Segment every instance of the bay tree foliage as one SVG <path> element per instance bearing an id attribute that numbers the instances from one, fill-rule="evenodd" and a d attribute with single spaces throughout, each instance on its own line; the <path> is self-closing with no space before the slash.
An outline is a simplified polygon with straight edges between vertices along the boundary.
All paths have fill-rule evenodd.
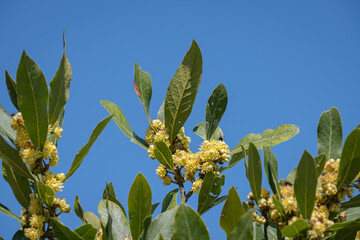
<path id="1" fill-rule="evenodd" d="M 315 157 L 305 150 L 302 156 L 298 156 L 299 164 L 285 179 L 279 179 L 278 162 L 271 148 L 280 143 L 290 139 L 299 133 L 299 128 L 291 124 L 284 124 L 274 129 L 269 129 L 259 134 L 250 133 L 240 139 L 236 146 L 230 147 L 224 141 L 224 133 L 221 129 L 221 119 L 226 110 L 229 98 L 225 85 L 221 83 L 214 89 L 207 102 L 204 119 L 199 119 L 192 131 L 203 140 L 198 152 L 190 151 L 190 138 L 186 136 L 184 126 L 192 111 L 201 82 L 203 63 L 200 47 L 194 40 L 170 82 L 163 103 L 159 106 L 157 116 L 151 116 L 150 105 L 153 90 L 151 75 L 135 63 L 134 90 L 140 101 L 149 125 L 145 133 L 139 135 L 134 132 L 120 107 L 109 100 L 102 100 L 101 105 L 111 114 L 99 122 L 76 155 L 67 173 L 53 173 L 53 168 L 62 161 L 58 158 L 57 148 L 61 135 L 66 103 L 68 99 L 72 73 L 71 65 L 66 55 L 64 42 L 64 50 L 57 72 L 48 85 L 45 77 L 40 68 L 24 51 L 20 60 L 15 81 L 9 72 L 5 70 L 5 79 L 10 100 L 19 113 L 10 115 L 0 105 L 0 157 L 2 161 L 2 174 L 22 208 L 20 215 L 14 213 L 0 202 L 0 212 L 18 221 L 20 227 L 12 239 L 46 239 L 113 240 L 194 239 L 210 239 L 209 231 L 201 216 L 215 207 L 222 208 L 218 227 L 224 230 L 228 239 L 360 239 L 360 203 L 358 191 L 360 187 L 360 129 L 356 128 L 343 140 L 342 123 L 339 111 L 334 107 L 322 114 L 318 123 L 317 134 L 318 151 Z M 127 207 L 117 199 L 113 183 L 106 183 L 96 214 L 81 207 L 81 195 L 74 198 L 73 211 L 83 224 L 72 230 L 61 221 L 61 214 L 70 213 L 70 207 L 66 199 L 58 197 L 57 192 L 64 189 L 64 183 L 77 171 L 95 142 L 111 119 L 130 140 L 146 151 L 149 157 L 160 164 L 155 172 L 165 185 L 173 185 L 174 189 L 167 194 L 161 203 L 152 202 L 152 189 L 145 177 L 140 173 L 135 177 L 129 193 Z M 244 165 L 243 173 L 247 177 L 251 190 L 246 199 L 241 200 L 235 187 L 231 187 L 228 193 L 223 193 L 223 186 L 232 184 L 226 182 L 226 173 L 243 159 Z M 190 207 L 187 203 L 190 197 L 197 198 L 197 208 Z M 270 189 L 264 189 L 263 178 L 268 181 Z M 161 207 L 161 213 L 155 217 L 154 210 Z"/>

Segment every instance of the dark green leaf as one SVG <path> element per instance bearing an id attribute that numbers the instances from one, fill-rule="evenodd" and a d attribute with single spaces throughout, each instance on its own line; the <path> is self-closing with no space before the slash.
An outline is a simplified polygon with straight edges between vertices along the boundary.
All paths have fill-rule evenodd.
<path id="1" fill-rule="evenodd" d="M 341 207 L 345 209 L 350 208 L 356 207 L 360 207 L 360 195 L 358 195 L 354 197 L 347 201 L 348 202 L 341 203 Z"/>
<path id="2" fill-rule="evenodd" d="M 77 216 L 83 221 L 84 221 L 84 212 L 79 200 L 79 196 L 77 195 L 76 195 L 74 203 L 74 210 Z"/>
<path id="3" fill-rule="evenodd" d="M 158 206 L 159 205 L 160 205 L 159 201 L 158 203 L 152 204 L 151 209 L 151 215 L 154 213 Z"/>
<path id="4" fill-rule="evenodd" d="M 245 211 L 242 206 L 240 198 L 235 188 L 236 187 L 231 187 L 228 193 L 227 199 L 222 209 L 220 219 L 220 225 L 221 227 L 226 233 L 228 235 L 234 230 L 237 225 L 240 218 L 245 212 Z"/>
<path id="5" fill-rule="evenodd" d="M 12 239 L 13 240 L 30 240 L 30 239 L 26 237 L 23 230 L 18 230 L 14 235 Z"/>
<path id="6" fill-rule="evenodd" d="M 298 166 L 295 180 L 294 185 L 294 190 L 297 203 L 303 218 L 310 218 L 314 207 L 315 202 L 315 198 L 317 183 L 317 176 L 315 162 L 312 156 L 305 150 L 302 156 Z"/>
<path id="7" fill-rule="evenodd" d="M 326 156 L 325 154 L 321 154 L 319 155 L 314 158 L 316 166 L 317 177 L 319 177 L 323 171 L 326 161 Z"/>
<path id="8" fill-rule="evenodd" d="M 152 221 L 152 216 L 150 215 L 146 217 L 143 222 L 144 224 L 144 229 L 140 237 L 139 236 L 139 240 L 144 240 L 147 234 L 147 232 Z M 158 205 L 157 203 L 156 207 Z"/>
<path id="9" fill-rule="evenodd" d="M 261 159 L 258 151 L 256 147 L 253 143 L 249 144 L 248 166 L 246 172 L 248 173 L 246 174 L 249 181 L 250 185 L 254 198 L 254 199 L 257 203 L 260 198 L 261 192 L 262 174 Z"/>
<path id="10" fill-rule="evenodd" d="M 52 221 L 53 230 L 55 235 L 56 239 L 67 240 L 85 240 L 69 228 L 62 223 L 57 220 L 53 218 Z"/>
<path id="11" fill-rule="evenodd" d="M 210 239 L 209 234 L 207 228 L 205 224 L 202 220 L 199 214 L 190 207 L 185 204 L 181 204 L 179 207 L 175 216 L 175 224 L 174 238 L 175 240 L 192 239 L 198 239 L 205 240 Z"/>
<path id="12" fill-rule="evenodd" d="M 5 206 L 0 203 L 0 212 L 13 218 L 18 221 L 22 224 L 27 224 L 24 222 L 17 216 Z"/>
<path id="13" fill-rule="evenodd" d="M 273 193 L 278 194 L 281 196 L 280 189 L 280 187 L 278 183 L 278 165 L 277 160 L 275 156 L 268 146 L 263 148 L 264 165 L 264 169 L 270 186 L 273 192 Z"/>
<path id="14" fill-rule="evenodd" d="M 10 167 L 17 173 L 21 175 L 30 179 L 35 180 L 33 176 L 23 161 L 20 157 L 18 151 L 13 148 L 0 136 L 0 158 Z"/>
<path id="15" fill-rule="evenodd" d="M 239 220 L 237 225 L 233 231 L 228 235 L 228 240 L 246 240 L 253 239 L 252 223 L 253 217 L 253 213 L 252 211 L 248 211 L 243 214 Z"/>
<path id="16" fill-rule="evenodd" d="M 340 229 L 335 235 L 335 240 L 352 240 L 356 239 L 357 231 L 360 230 L 360 226 L 354 226 L 354 227 L 350 229 L 344 228 L 346 229 Z"/>
<path id="17" fill-rule="evenodd" d="M 168 88 L 165 100 L 165 105 L 164 109 L 165 117 L 165 124 L 166 132 L 168 133 L 170 142 L 172 143 L 180 129 L 185 123 L 192 110 L 201 80 L 202 72 L 202 58 L 200 50 L 194 39 L 190 48 L 176 72 L 171 81 Z"/>
<path id="18" fill-rule="evenodd" d="M 149 148 L 148 147 L 148 144 L 141 138 L 135 134 L 125 117 L 121 109 L 115 104 L 111 102 L 103 100 L 100 101 L 100 102 L 108 112 L 112 115 L 115 122 L 120 129 L 125 135 L 131 139 L 131 141 L 137 144 L 141 147 L 145 149 Z"/>
<path id="19" fill-rule="evenodd" d="M 324 153 L 327 159 L 336 159 L 340 158 L 341 153 L 342 139 L 342 126 L 340 114 L 337 108 L 333 107 L 330 110 L 323 112 L 318 123 L 317 134 L 318 150 L 318 154 Z"/>
<path id="20" fill-rule="evenodd" d="M 55 192 L 48 186 L 43 183 L 44 182 L 37 181 L 36 184 L 37 191 L 42 201 L 43 202 L 48 206 L 52 206 L 54 200 L 55 194 Z"/>
<path id="21" fill-rule="evenodd" d="M 76 233 L 85 240 L 94 240 L 96 236 L 97 232 L 97 229 L 95 228 L 90 224 L 85 224 L 74 230 L 75 234 Z"/>
<path id="22" fill-rule="evenodd" d="M 211 208 L 214 207 L 223 202 L 226 201 L 227 197 L 227 195 L 223 195 L 225 196 L 218 197 L 214 202 L 211 207 Z"/>
<path id="23" fill-rule="evenodd" d="M 129 221 L 131 230 L 131 234 L 133 239 L 137 239 L 140 235 L 144 228 L 143 223 L 144 219 L 149 215 L 151 215 L 151 208 L 152 206 L 151 201 L 152 195 L 150 186 L 145 177 L 140 173 L 136 177 L 131 187 L 129 194 L 128 201 Z"/>
<path id="24" fill-rule="evenodd" d="M 31 59 L 24 50 L 18 67 L 16 76 L 17 82 L 18 106 L 21 111 L 25 126 L 35 147 L 42 151 L 47 137 L 48 129 L 48 114 L 47 110 L 48 104 L 48 89 L 45 77 L 44 76 L 40 69 L 32 59 Z"/>
<path id="25" fill-rule="evenodd" d="M 242 206 L 245 212 L 249 210 L 250 210 L 250 208 L 248 204 L 244 201 L 242 201 Z"/>
<path id="26" fill-rule="evenodd" d="M 282 216 L 285 218 L 286 218 L 286 215 L 285 210 L 280 200 L 279 200 L 273 196 L 273 198 L 272 196 L 273 202 L 275 206 L 275 207 L 281 215 Z"/>
<path id="27" fill-rule="evenodd" d="M 165 197 L 162 203 L 162 208 L 161 212 L 164 212 L 169 210 L 177 206 L 177 199 L 178 189 L 173 189 L 175 190 L 170 191 Z"/>
<path id="28" fill-rule="evenodd" d="M 210 140 L 216 129 L 225 111 L 227 106 L 228 98 L 227 92 L 225 87 L 221 82 L 214 90 L 208 100 L 206 107 L 206 121 L 207 125 L 206 138 L 208 140 Z"/>
<path id="29" fill-rule="evenodd" d="M 123 207 L 121 203 L 117 200 L 114 188 L 112 183 L 110 182 L 108 185 L 106 182 L 106 186 L 103 193 L 103 199 L 106 199 L 111 201 L 115 203 L 122 209 L 125 216 L 126 216 L 125 208 Z"/>
<path id="30" fill-rule="evenodd" d="M 90 150 L 92 146 L 95 142 L 110 120 L 111 120 L 112 116 L 108 116 L 108 117 L 99 122 L 91 134 L 91 135 L 87 143 L 78 151 L 66 176 L 64 181 L 66 181 L 79 167 L 83 160 Z"/>
<path id="31" fill-rule="evenodd" d="M 100 219 L 93 213 L 91 212 L 85 212 L 83 216 L 84 218 L 84 222 L 87 223 L 91 224 L 93 227 L 99 230 L 101 229 Z"/>
<path id="32" fill-rule="evenodd" d="M 157 115 L 157 119 L 159 119 L 161 121 L 165 121 L 164 110 L 165 105 L 165 101 L 163 101 L 158 111 Z"/>
<path id="33" fill-rule="evenodd" d="M 14 195 L 20 204 L 26 209 L 27 209 L 30 203 L 30 199 L 29 194 L 30 196 L 31 190 L 29 180 L 25 177 L 21 175 L 16 172 L 11 168 L 3 161 L 2 164 L 2 174 L 4 178 L 8 183 L 10 186 L 12 190 Z"/>
<path id="34" fill-rule="evenodd" d="M 211 172 L 210 172 L 205 175 L 205 176 L 203 180 L 202 186 L 199 193 L 198 204 L 198 210 L 197 208 L 198 213 L 202 215 L 204 213 L 210 209 L 217 198 L 220 195 L 221 191 L 221 186 L 223 186 L 225 182 L 225 174 L 220 177 L 215 176 L 215 174 Z"/>
<path id="35" fill-rule="evenodd" d="M 206 122 L 203 122 L 198 124 L 194 127 L 193 132 L 205 140 L 206 138 Z M 211 139 L 218 139 L 216 140 L 224 139 L 224 135 L 220 127 L 217 127 L 214 133 L 212 134 Z"/>
<path id="36" fill-rule="evenodd" d="M 173 171 L 174 171 L 174 165 L 173 161 L 172 154 L 169 148 L 164 142 L 160 141 L 154 143 L 155 148 L 154 151 L 155 158 L 163 165 L 169 169 Z"/>
<path id="37" fill-rule="evenodd" d="M 309 228 L 309 225 L 306 221 L 302 219 L 298 219 L 296 222 L 283 228 L 281 231 L 284 236 L 288 237 L 293 238 L 297 237 L 301 235 Z"/>
<path id="38" fill-rule="evenodd" d="M 140 66 L 135 63 L 134 68 L 135 72 L 134 81 L 134 87 L 135 91 L 141 102 L 145 111 L 149 123 L 151 123 L 151 119 L 150 117 L 149 110 L 150 102 L 152 94 L 152 81 L 149 73 L 141 70 Z"/>
<path id="39" fill-rule="evenodd" d="M 13 103 L 14 107 L 19 111 L 17 96 L 17 87 L 15 82 L 10 75 L 6 69 L 5 73 L 6 85 L 7 85 L 8 93 L 12 103 Z"/>
<path id="40" fill-rule="evenodd" d="M 17 134 L 15 130 L 11 127 L 11 122 L 12 118 L 0 104 L 0 134 L 7 140 L 12 143 L 14 143 Z"/>
<path id="41" fill-rule="evenodd" d="M 360 229 L 360 218 L 357 218 L 357 219 L 350 221 L 343 222 L 341 223 L 337 223 L 327 228 L 326 231 L 336 232 L 340 230 L 341 229 L 345 229 L 345 228 L 349 229 L 355 227 L 359 227 Z"/>
<path id="42" fill-rule="evenodd" d="M 155 218 L 151 223 L 146 233 L 145 240 L 158 240 L 160 239 L 160 235 L 165 239 L 171 239 L 174 233 L 174 226 L 175 214 L 177 213 L 178 207 L 178 206 L 175 207 L 167 211 L 162 213 Z"/>
<path id="43" fill-rule="evenodd" d="M 108 234 L 108 238 L 115 239 L 120 239 L 131 238 L 131 236 L 129 224 L 123 212 L 120 207 L 116 204 L 110 201 L 106 200 L 100 200 L 99 206 L 98 207 L 98 211 L 100 215 L 101 224 L 104 226 L 108 226 L 111 231 L 109 236 Z"/>
<path id="44" fill-rule="evenodd" d="M 69 60 L 67 58 L 65 51 L 64 51 L 58 68 L 56 73 L 54 77 L 50 82 L 49 105 L 49 124 L 54 124 L 58 120 L 60 115 L 63 110 L 66 103 L 69 97 L 69 89 L 71 81 L 72 76 L 72 72 Z"/>
<path id="45" fill-rule="evenodd" d="M 258 149 L 262 149 L 264 145 L 265 146 L 271 147 L 288 140 L 293 137 L 298 133 L 299 133 L 299 129 L 297 126 L 289 124 L 285 124 L 280 126 L 275 129 L 269 129 L 265 130 L 262 134 L 254 134 L 252 133 L 245 136 L 231 151 L 232 154 L 243 152 L 242 151 L 241 145 L 244 145 L 245 149 L 248 149 L 248 146 L 251 141 L 257 148 Z"/>
<path id="46" fill-rule="evenodd" d="M 350 133 L 347 137 L 345 141 L 343 149 L 341 154 L 337 185 L 338 189 L 339 189 L 351 183 L 360 171 L 360 129 L 358 128 Z"/>

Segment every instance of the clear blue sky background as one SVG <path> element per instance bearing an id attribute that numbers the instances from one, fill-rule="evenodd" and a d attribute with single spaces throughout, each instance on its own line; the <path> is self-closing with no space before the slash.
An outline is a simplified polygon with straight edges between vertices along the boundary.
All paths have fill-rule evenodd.
<path id="1" fill-rule="evenodd" d="M 0 104 L 12 114 L 15 110 L 8 97 L 5 82 L 5 68 L 14 78 L 23 48 L 37 62 L 49 82 L 55 73 L 62 53 L 62 30 L 66 28 L 67 53 L 73 69 L 73 76 L 66 111 L 63 136 L 59 144 L 60 165 L 53 172 L 67 172 L 76 153 L 86 142 L 92 130 L 99 121 L 109 115 L 99 102 L 103 99 L 113 101 L 121 107 L 137 135 L 143 136 L 148 124 L 142 106 L 133 89 L 133 66 L 135 62 L 151 74 L 153 82 L 153 96 L 150 108 L 152 118 L 156 117 L 157 110 L 164 98 L 168 84 L 193 40 L 197 40 L 203 55 L 203 77 L 193 111 L 185 126 L 186 132 L 192 139 L 191 150 L 196 151 L 202 141 L 190 130 L 205 119 L 205 104 L 213 89 L 221 82 L 227 87 L 229 98 L 227 110 L 220 125 L 225 134 L 225 140 L 230 147 L 235 146 L 247 133 L 260 133 L 266 129 L 289 123 L 299 126 L 301 131 L 296 137 L 273 148 L 279 162 L 279 176 L 283 178 L 296 166 L 304 150 L 317 155 L 316 131 L 318 120 L 322 112 L 335 105 L 341 112 L 345 137 L 360 121 L 359 101 L 360 59 L 360 1 L 333 1 L 228 1 L 220 4 L 213 1 L 150 1 L 128 3 L 117 1 L 94 2 L 64 1 L 57 3 L 53 1 L 1 1 L 0 8 Z M 106 181 L 113 182 L 120 202 L 126 206 L 128 191 L 137 173 L 142 172 L 150 183 L 153 193 L 153 203 L 160 202 L 174 186 L 164 187 L 155 172 L 158 163 L 147 158 L 147 153 L 124 136 L 114 122 L 110 122 L 76 173 L 70 178 L 61 194 L 72 205 L 77 193 L 85 211 L 97 212 L 97 207 Z M 226 172 L 226 183 L 223 194 L 232 186 L 236 187 L 243 201 L 250 190 L 245 177 L 243 162 Z M 202 215 L 213 239 L 225 239 L 225 235 L 218 225 L 222 205 Z M 20 208 L 7 183 L 0 178 L 0 202 L 19 214 Z M 0 236 L 10 239 L 19 226 L 16 221 L 0 214 Z M 73 229 L 81 225 L 73 210 L 69 215 L 61 214 L 61 220 Z M 196 208 L 197 195 L 190 200 L 191 207 Z"/>

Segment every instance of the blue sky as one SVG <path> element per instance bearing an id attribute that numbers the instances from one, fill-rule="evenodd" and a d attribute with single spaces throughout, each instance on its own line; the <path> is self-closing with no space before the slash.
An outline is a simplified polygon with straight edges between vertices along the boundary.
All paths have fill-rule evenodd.
<path id="1" fill-rule="evenodd" d="M 12 114 L 15 110 L 8 97 L 5 82 L 5 68 L 14 78 L 23 48 L 37 62 L 49 82 L 55 73 L 62 55 L 62 30 L 66 29 L 66 48 L 73 72 L 70 96 L 66 109 L 63 137 L 59 143 L 60 164 L 53 172 L 67 172 L 76 153 L 86 142 L 96 124 L 108 114 L 98 101 L 104 99 L 116 103 L 124 112 L 132 127 L 138 135 L 143 136 L 147 126 L 146 116 L 133 88 L 134 61 L 151 74 L 153 85 L 153 94 L 150 110 L 152 118 L 156 118 L 156 113 L 164 98 L 168 84 L 189 47 L 193 38 L 199 44 L 203 57 L 203 75 L 197 99 L 192 112 L 185 126 L 185 133 L 192 138 L 191 150 L 196 151 L 202 140 L 190 131 L 194 126 L 205 119 L 205 104 L 213 89 L 221 82 L 228 88 L 229 102 L 220 126 L 225 134 L 225 141 L 232 148 L 248 133 L 258 133 L 285 123 L 295 124 L 300 127 L 300 133 L 289 141 L 272 148 L 279 162 L 279 176 L 283 178 L 295 167 L 305 149 L 313 155 L 317 155 L 316 128 L 321 113 L 335 106 L 340 110 L 345 136 L 360 123 L 359 98 L 360 76 L 360 1 L 328 1 L 229 1 L 219 4 L 214 1 L 183 1 L 133 2 L 107 1 L 101 4 L 96 1 L 79 2 L 72 1 L 52 2 L 4 1 L 0 2 L 0 104 Z M 148 158 L 146 152 L 124 136 L 114 122 L 110 122 L 78 170 L 65 184 L 64 191 L 60 194 L 72 204 L 77 193 L 85 211 L 96 212 L 106 182 L 113 182 L 119 201 L 126 206 L 128 191 L 137 173 L 142 172 L 151 185 L 153 193 L 153 203 L 160 202 L 174 186 L 163 187 L 155 172 L 158 163 Z M 245 175 L 243 162 L 225 173 L 226 179 L 223 195 L 234 185 L 243 201 L 250 190 Z M 213 239 L 225 239 L 225 233 L 219 228 L 219 218 L 222 205 L 202 215 Z M 0 202 L 18 214 L 21 210 L 5 180 L 0 178 Z M 19 226 L 16 221 L 0 214 L 0 236 L 10 239 Z M 61 216 L 61 220 L 73 229 L 81 225 L 73 210 L 70 214 Z M 190 200 L 190 205 L 196 209 L 197 195 Z"/>

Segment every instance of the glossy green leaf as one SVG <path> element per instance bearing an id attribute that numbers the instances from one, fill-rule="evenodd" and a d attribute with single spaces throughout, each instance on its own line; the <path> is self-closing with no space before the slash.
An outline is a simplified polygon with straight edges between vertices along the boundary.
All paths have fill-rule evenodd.
<path id="1" fill-rule="evenodd" d="M 53 227 L 53 229 L 56 239 L 67 240 L 85 240 L 69 228 L 59 221 L 53 218 L 51 222 Z"/>
<path id="2" fill-rule="evenodd" d="M 146 240 L 158 240 L 160 239 L 160 235 L 165 239 L 171 239 L 174 233 L 174 226 L 175 214 L 176 214 L 178 210 L 178 206 L 175 206 L 175 207 L 164 212 L 157 216 L 151 223 L 148 229 L 147 228 L 146 236 L 143 238 Z"/>
<path id="3" fill-rule="evenodd" d="M 25 177 L 21 175 L 16 172 L 11 168 L 3 161 L 2 164 L 2 174 L 4 178 L 8 183 L 10 186 L 12 190 L 14 195 L 19 203 L 26 209 L 27 209 L 30 203 L 30 199 L 29 194 L 30 196 L 31 190 L 29 180 Z"/>
<path id="4" fill-rule="evenodd" d="M 347 221 L 350 221 L 355 220 L 359 218 L 360 218 L 360 207 L 354 207 L 352 208 L 346 209 L 346 211 L 345 211 L 347 215 Z"/>
<path id="5" fill-rule="evenodd" d="M 165 101 L 163 101 L 158 111 L 157 115 L 157 119 L 159 119 L 161 121 L 165 121 L 164 110 L 165 105 Z"/>
<path id="6" fill-rule="evenodd" d="M 54 200 L 55 194 L 55 192 L 48 186 L 43 183 L 44 182 L 37 181 L 36 184 L 37 191 L 39 195 L 41 200 L 48 206 L 52 206 Z"/>
<path id="7" fill-rule="evenodd" d="M 263 240 L 264 238 L 264 229 L 263 229 L 261 224 L 256 222 L 253 222 L 253 240 Z"/>
<path id="8" fill-rule="evenodd" d="M 342 126 L 340 114 L 337 108 L 333 107 L 330 110 L 323 112 L 320 118 L 318 125 L 317 132 L 318 154 L 324 153 L 327 159 L 336 159 L 340 158 L 341 153 L 342 139 Z"/>
<path id="9" fill-rule="evenodd" d="M 199 239 L 206 240 L 210 239 L 209 233 L 205 224 L 198 213 L 196 212 L 190 207 L 185 204 L 181 204 L 179 207 L 175 216 L 175 223 L 174 238 L 175 240 L 192 239 Z"/>
<path id="10" fill-rule="evenodd" d="M 14 235 L 12 239 L 13 240 L 30 240 L 30 239 L 26 237 L 23 230 L 18 230 Z"/>
<path id="11" fill-rule="evenodd" d="M 193 129 L 192 131 L 199 136 L 205 140 L 206 138 L 206 122 L 202 122 L 202 123 L 197 124 Z M 224 135 L 220 127 L 217 127 L 214 133 L 212 134 L 210 139 L 224 140 Z"/>
<path id="12" fill-rule="evenodd" d="M 108 116 L 108 117 L 99 122 L 91 134 L 91 135 L 87 143 L 78 151 L 66 176 L 64 181 L 65 181 L 78 169 L 81 164 L 83 160 L 90 150 L 92 146 L 95 142 L 110 120 L 111 120 L 112 116 Z"/>
<path id="13" fill-rule="evenodd" d="M 360 129 L 358 128 L 350 133 L 347 137 L 345 141 L 343 149 L 341 154 L 337 185 L 338 189 L 339 189 L 351 183 L 360 171 Z"/>
<path id="14" fill-rule="evenodd" d="M 151 123 L 151 118 L 149 112 L 150 101 L 152 96 L 152 81 L 149 73 L 148 72 L 144 72 L 140 67 L 140 66 L 135 63 L 134 68 L 135 72 L 134 77 L 134 87 L 135 91 L 141 102 L 145 111 L 149 123 Z"/>
<path id="15" fill-rule="evenodd" d="M 177 206 L 177 197 L 179 189 L 174 189 L 167 194 L 163 200 L 162 204 L 162 208 L 161 212 L 164 212 L 169 210 Z"/>
<path id="16" fill-rule="evenodd" d="M 31 140 L 35 147 L 42 151 L 47 137 L 48 129 L 48 114 L 47 110 L 48 104 L 48 89 L 45 77 L 44 76 L 40 69 L 32 59 L 31 59 L 24 50 L 18 67 L 16 76 L 17 82 L 18 105 L 23 117 L 25 125 Z"/>
<path id="17" fill-rule="evenodd" d="M 10 75 L 6 69 L 5 71 L 5 76 L 6 84 L 9 96 L 11 101 L 16 109 L 19 111 L 17 96 L 17 88 L 16 83 Z"/>
<path id="18" fill-rule="evenodd" d="M 128 222 L 123 212 L 120 207 L 116 204 L 108 200 L 100 200 L 99 206 L 98 207 L 98 211 L 100 215 L 100 219 L 101 223 L 103 226 L 107 226 L 111 235 L 109 236 L 113 239 L 120 239 L 131 238 L 130 227 Z"/>
<path id="19" fill-rule="evenodd" d="M 341 203 L 341 207 L 345 209 L 350 208 L 356 207 L 360 207 L 360 195 L 358 195 L 354 197 L 347 201 L 343 203 Z"/>
<path id="20" fill-rule="evenodd" d="M 85 224 L 74 230 L 75 234 L 76 233 L 85 240 L 94 240 L 96 236 L 97 232 L 97 229 L 95 228 L 90 224 Z"/>
<path id="21" fill-rule="evenodd" d="M 65 51 L 64 51 L 58 68 L 56 73 L 54 77 L 50 82 L 49 103 L 49 124 L 54 124 L 58 120 L 60 115 L 63 110 L 66 103 L 69 97 L 69 89 L 71 81 L 72 76 L 72 72 L 69 60 L 67 58 Z"/>
<path id="22" fill-rule="evenodd" d="M 205 175 L 205 176 L 203 180 L 202 186 L 199 193 L 198 202 L 198 207 L 197 209 L 198 213 L 202 215 L 204 213 L 210 209 L 213 205 L 213 204 L 222 191 L 221 188 L 225 183 L 225 174 L 220 177 L 215 176 L 215 174 L 211 172 L 210 172 Z"/>
<path id="23" fill-rule="evenodd" d="M 115 203 L 122 209 L 125 216 L 126 216 L 126 212 L 125 209 L 119 201 L 117 200 L 114 188 L 112 183 L 110 182 L 108 185 L 106 182 L 106 186 L 103 193 L 103 199 L 106 199 L 111 201 Z"/>
<path id="24" fill-rule="evenodd" d="M 150 217 L 152 215 L 160 204 L 159 201 L 158 203 L 152 204 L 151 209 L 151 214 Z"/>
<path id="25" fill-rule="evenodd" d="M 76 195 L 74 203 L 74 210 L 77 216 L 83 221 L 84 221 L 84 212 L 79 200 L 79 196 L 77 195 Z"/>
<path id="26" fill-rule="evenodd" d="M 263 148 L 264 165 L 264 169 L 270 186 L 273 192 L 273 193 L 278 194 L 281 196 L 280 189 L 280 187 L 278 183 L 278 165 L 277 160 L 275 156 L 268 146 Z"/>
<path id="27" fill-rule="evenodd" d="M 284 236 L 288 237 L 293 238 L 297 237 L 301 235 L 309 228 L 309 225 L 306 221 L 302 219 L 298 219 L 296 222 L 283 228 L 281 231 Z"/>
<path id="28" fill-rule="evenodd" d="M 87 223 L 91 224 L 92 226 L 98 230 L 102 229 L 101 228 L 101 225 L 100 220 L 94 213 L 90 212 L 85 212 L 83 216 L 84 218 L 84 222 Z"/>
<path id="29" fill-rule="evenodd" d="M 128 200 L 129 221 L 131 230 L 131 234 L 133 239 L 137 239 L 140 235 L 144 228 L 143 222 L 146 217 L 151 214 L 151 209 L 152 205 L 151 203 L 152 195 L 150 186 L 145 177 L 140 173 L 136 177 L 130 189 Z"/>
<path id="30" fill-rule="evenodd" d="M 216 130 L 219 123 L 225 111 L 227 106 L 228 98 L 227 92 L 225 87 L 224 84 L 220 83 L 214 90 L 208 100 L 206 107 L 206 121 L 207 125 L 206 138 L 209 141 Z"/>
<path id="31" fill-rule="evenodd" d="M 168 133 L 171 144 L 179 131 L 185 123 L 191 112 L 198 90 L 201 81 L 202 71 L 202 58 L 200 50 L 194 39 L 190 48 L 169 84 L 165 100 L 164 112 L 165 114 L 165 124 L 166 132 Z"/>
<path id="32" fill-rule="evenodd" d="M 315 198 L 317 183 L 317 176 L 315 162 L 312 156 L 305 150 L 302 156 L 298 166 L 295 180 L 294 185 L 294 190 L 297 203 L 303 218 L 310 218 L 314 207 L 315 202 Z"/>
<path id="33" fill-rule="evenodd" d="M 159 141 L 154 143 L 155 148 L 154 151 L 155 158 L 163 165 L 169 169 L 173 171 L 174 171 L 174 165 L 171 151 L 167 145 L 164 142 L 160 141 Z"/>
<path id="34" fill-rule="evenodd" d="M 256 147 L 253 143 L 249 144 L 248 166 L 246 172 L 248 173 L 246 174 L 249 181 L 250 185 L 254 198 L 254 199 L 257 203 L 260 198 L 261 193 L 262 175 L 261 159 L 258 151 Z"/>
<path id="35" fill-rule="evenodd" d="M 326 156 L 325 154 L 321 154 L 319 155 L 314 158 L 316 166 L 317 177 L 319 177 L 323 171 L 326 161 Z"/>
<path id="36" fill-rule="evenodd" d="M 125 117 L 121 109 L 115 104 L 109 101 L 101 100 L 100 102 L 109 113 L 109 114 L 113 115 L 113 118 L 116 124 L 125 135 L 131 139 L 131 141 L 137 144 L 141 147 L 145 149 L 149 148 L 148 147 L 148 144 L 141 138 L 135 134 Z"/>
<path id="37" fill-rule="evenodd" d="M 237 225 L 240 218 L 245 212 L 245 211 L 242 206 L 240 198 L 234 186 L 229 190 L 228 194 L 227 199 L 222 209 L 220 219 L 220 226 L 226 233 L 228 235 L 234 230 Z"/>
<path id="38" fill-rule="evenodd" d="M 356 239 L 358 229 L 359 230 L 360 230 L 360 226 L 358 225 L 359 226 L 355 226 L 349 229 L 348 228 L 340 229 L 335 235 L 334 239 L 337 240 L 352 240 Z"/>
<path id="39" fill-rule="evenodd" d="M 253 220 L 253 213 L 252 211 L 248 211 L 243 214 L 239 220 L 237 225 L 233 231 L 229 234 L 227 239 L 230 240 L 246 240 L 253 239 L 253 230 L 252 232 L 253 224 L 252 226 Z"/>
<path id="40" fill-rule="evenodd" d="M 357 219 L 350 221 L 343 222 L 341 223 L 337 223 L 331 226 L 326 229 L 327 232 L 331 231 L 332 232 L 336 232 L 342 229 L 348 228 L 359 227 L 360 229 L 360 218 L 357 218 Z"/>
<path id="41" fill-rule="evenodd" d="M 12 118 L 0 104 L 0 134 L 8 141 L 12 143 L 15 141 L 17 133 L 11 126 L 11 122 Z"/>
<path id="42" fill-rule="evenodd" d="M 33 176 L 25 164 L 20 157 L 18 151 L 13 148 L 0 136 L 0 158 L 10 167 L 17 173 L 21 175 L 30 179 L 35 180 Z"/>
<path id="43" fill-rule="evenodd" d="M 285 124 L 280 126 L 275 129 L 268 129 L 263 132 L 264 133 L 258 134 L 254 134 L 252 133 L 245 136 L 231 151 L 232 154 L 243 152 L 242 151 L 241 145 L 244 145 L 245 149 L 248 149 L 248 146 L 251 141 L 257 148 L 258 149 L 262 149 L 264 145 L 265 146 L 271 147 L 288 140 L 295 136 L 295 135 L 299 133 L 299 129 L 297 126 L 289 124 Z"/>
<path id="44" fill-rule="evenodd" d="M 286 218 L 286 215 L 285 210 L 280 200 L 279 200 L 273 196 L 273 198 L 272 196 L 273 202 L 275 206 L 275 207 L 281 215 L 282 216 L 285 218 Z"/>
<path id="45" fill-rule="evenodd" d="M 5 206 L 0 203 L 0 212 L 13 218 L 18 221 L 22 224 L 27 224 L 23 221 L 11 211 Z"/>

